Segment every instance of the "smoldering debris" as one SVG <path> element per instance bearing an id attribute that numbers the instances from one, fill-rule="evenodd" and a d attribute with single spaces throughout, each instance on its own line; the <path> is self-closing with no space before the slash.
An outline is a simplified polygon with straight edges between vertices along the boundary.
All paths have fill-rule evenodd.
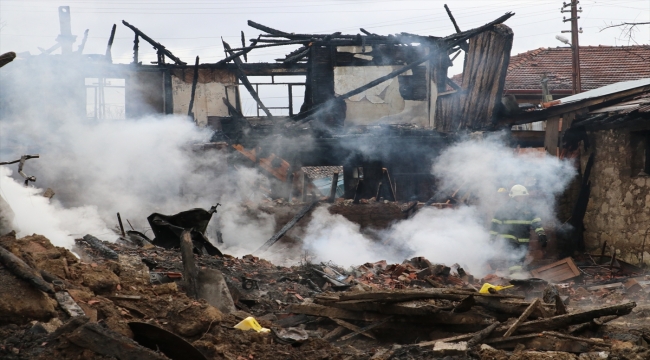
<path id="1" fill-rule="evenodd" d="M 521 353 L 572 354 L 600 352 L 615 356 L 632 354 L 641 358 L 648 355 L 644 329 L 647 323 L 643 310 L 637 311 L 637 303 L 646 304 L 648 280 L 635 276 L 637 286 L 618 291 L 613 287 L 588 285 L 600 281 L 595 278 L 573 277 L 571 283 L 552 284 L 542 280 L 516 281 L 493 274 L 480 279 L 459 265 L 447 266 L 418 257 L 393 264 L 386 261 L 367 263 L 347 270 L 328 263 L 314 263 L 288 267 L 278 267 L 267 261 L 251 255 L 240 258 L 202 254 L 179 257 L 179 250 L 139 247 L 123 242 L 102 244 L 118 254 L 118 259 L 107 259 L 85 242 L 79 240 L 77 250 L 85 261 L 79 259 L 64 248 L 54 246 L 43 236 L 32 236 L 18 239 L 11 233 L 0 238 L 0 246 L 22 262 L 38 280 L 66 295 L 83 312 L 74 316 L 50 306 L 38 312 L 32 303 L 47 301 L 48 295 L 15 276 L 12 266 L 0 271 L 0 332 L 3 336 L 0 349 L 3 358 L 37 358 L 44 356 L 66 359 L 84 355 L 122 357 L 127 349 L 140 358 L 178 358 L 178 352 L 168 346 L 154 346 L 157 340 L 142 335 L 139 328 L 145 326 L 160 336 L 208 359 L 218 359 L 244 355 L 273 359 L 281 357 L 311 358 L 315 353 L 333 359 L 366 359 L 378 353 L 385 354 L 387 359 L 401 359 L 400 354 L 409 354 L 412 360 L 450 355 L 485 359 Z M 191 275 L 187 270 L 190 263 L 200 272 L 210 271 L 218 274 L 224 284 L 221 292 L 210 291 L 209 300 L 196 299 L 189 287 Z M 257 323 L 273 332 L 243 331 L 234 326 L 243 321 Z M 204 287 L 214 286 L 212 277 L 199 276 L 195 279 Z M 236 307 L 218 307 L 228 300 Z M 19 289 L 30 296 L 17 298 Z M 287 334 L 301 334 L 292 337 L 287 347 Z M 630 324 L 641 330 L 630 333 Z M 161 283 L 159 274 L 169 279 Z"/>

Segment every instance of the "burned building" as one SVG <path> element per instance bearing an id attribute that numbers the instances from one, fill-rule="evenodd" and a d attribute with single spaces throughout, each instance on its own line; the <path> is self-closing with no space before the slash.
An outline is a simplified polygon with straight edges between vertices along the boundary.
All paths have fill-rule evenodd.
<path id="1" fill-rule="evenodd" d="M 241 160 L 258 166 L 276 181 L 277 196 L 289 196 L 292 180 L 299 186 L 302 166 L 342 166 L 345 198 L 371 198 L 381 192 L 388 200 L 429 199 L 433 194 L 434 182 L 429 167 L 430 162 L 458 131 L 490 130 L 496 128 L 496 118 L 504 112 L 501 100 L 513 33 L 503 22 L 514 14 L 509 13 L 483 26 L 444 37 L 409 34 L 379 35 L 361 29 L 359 34 L 296 34 L 270 28 L 249 20 L 249 25 L 263 34 L 236 48 L 224 43 L 228 56 L 223 60 L 209 64 L 180 59 L 169 49 L 133 25 L 122 21 L 135 34 L 132 64 L 112 64 L 111 49 L 115 32 L 114 26 L 105 55 L 83 55 L 83 42 L 75 52 L 69 43 L 62 55 L 49 55 L 49 50 L 38 56 L 19 55 L 11 69 L 1 74 L 12 83 L 20 84 L 17 88 L 1 90 L 3 114 L 18 113 L 27 107 L 14 94 L 30 92 L 34 96 L 60 100 L 58 104 L 69 107 L 73 113 L 97 120 L 110 117 L 131 118 L 162 114 L 186 115 L 199 126 L 211 128 L 218 132 L 212 140 L 227 142 L 229 151 L 235 151 Z M 274 63 L 246 63 L 246 54 L 259 48 L 290 45 L 298 48 Z M 466 52 L 466 79 L 460 87 L 446 75 L 451 62 L 462 51 Z M 286 105 L 274 106 L 264 104 L 261 88 L 271 89 L 274 95 L 286 93 Z M 158 52 L 156 64 L 143 64 L 139 58 L 139 48 L 144 45 L 151 46 Z M 113 108 L 105 94 L 108 88 L 118 91 L 124 100 L 121 108 Z M 62 34 L 69 34 L 70 12 L 68 7 L 60 7 Z M 26 84 L 16 80 L 26 72 L 41 74 L 42 83 Z M 252 117 L 242 108 L 242 96 L 250 96 L 257 105 Z M 63 92 L 56 88 L 74 89 Z"/>

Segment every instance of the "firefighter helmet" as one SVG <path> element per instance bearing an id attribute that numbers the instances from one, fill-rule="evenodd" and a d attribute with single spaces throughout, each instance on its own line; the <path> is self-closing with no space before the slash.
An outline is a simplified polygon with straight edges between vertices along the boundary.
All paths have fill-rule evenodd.
<path id="1" fill-rule="evenodd" d="M 527 188 L 522 185 L 517 184 L 512 187 L 510 191 L 509 196 L 512 198 L 519 196 L 528 196 L 529 194 Z"/>

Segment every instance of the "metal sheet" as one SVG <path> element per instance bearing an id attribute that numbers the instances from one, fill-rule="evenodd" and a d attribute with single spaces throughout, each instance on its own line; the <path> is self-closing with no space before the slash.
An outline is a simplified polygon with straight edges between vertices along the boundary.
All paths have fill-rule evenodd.
<path id="1" fill-rule="evenodd" d="M 200 360 L 207 360 L 205 356 L 188 342 L 176 335 L 159 327 L 147 323 L 139 322 L 130 322 L 129 325 L 134 334 L 134 340 L 143 346 L 151 349 L 160 351 L 172 360 L 183 360 L 187 359 Z"/>

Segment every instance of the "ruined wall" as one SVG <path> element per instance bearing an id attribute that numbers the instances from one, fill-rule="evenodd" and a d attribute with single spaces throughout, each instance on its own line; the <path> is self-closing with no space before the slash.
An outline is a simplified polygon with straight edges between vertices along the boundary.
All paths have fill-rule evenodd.
<path id="1" fill-rule="evenodd" d="M 198 126 L 207 126 L 207 116 L 228 116 L 228 110 L 222 99 L 226 98 L 235 106 L 237 93 L 236 86 L 236 79 L 234 73 L 227 70 L 215 69 L 200 69 L 198 79 L 193 108 L 193 110 Z M 187 115 L 189 106 L 194 72 L 193 68 L 177 69 L 172 71 L 172 82 L 173 110 L 175 114 L 183 115 Z"/>
<path id="2" fill-rule="evenodd" d="M 415 124 L 425 127 L 429 127 L 429 120 L 426 81 L 426 66 L 416 68 L 417 75 L 412 71 L 405 72 L 402 76 L 395 77 L 352 97 L 345 100 L 347 105 L 346 116 L 346 125 L 405 124 Z M 347 66 L 334 68 L 334 85 L 336 95 L 340 95 L 364 85 L 401 67 L 397 66 Z M 422 84 L 410 79 L 421 80 Z"/>
<path id="3" fill-rule="evenodd" d="M 595 160 L 590 178 L 592 185 L 590 198 L 584 221 L 586 229 L 585 236 L 587 251 L 594 253 L 607 241 L 608 247 L 614 247 L 618 253 L 617 257 L 634 264 L 640 263 L 642 253 L 645 264 L 650 264 L 650 237 L 644 240 L 646 233 L 650 227 L 650 177 L 640 177 L 633 174 L 632 165 L 633 154 L 630 142 L 630 132 L 624 129 L 590 132 L 589 137 L 591 145 L 590 150 L 595 151 Z M 581 160 L 584 169 L 589 154 L 585 154 Z"/>

